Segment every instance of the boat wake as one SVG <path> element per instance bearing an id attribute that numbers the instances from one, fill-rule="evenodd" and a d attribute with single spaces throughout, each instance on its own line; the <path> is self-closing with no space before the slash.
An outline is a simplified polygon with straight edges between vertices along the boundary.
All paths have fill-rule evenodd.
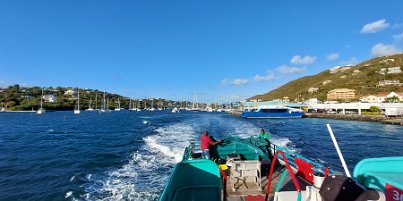
<path id="1" fill-rule="evenodd" d="M 106 173 L 106 176 L 93 175 L 87 177 L 88 181 L 85 187 L 86 194 L 82 196 L 85 200 L 103 200 L 107 201 L 118 200 L 156 200 L 162 191 L 165 184 L 169 177 L 170 171 L 172 171 L 174 165 L 182 159 L 182 154 L 189 141 L 195 137 L 195 133 L 190 125 L 180 123 L 155 129 L 155 134 L 143 138 L 145 144 L 141 149 L 133 153 L 127 164 L 118 169 Z M 73 197 L 69 191 L 66 195 L 68 198 Z"/>

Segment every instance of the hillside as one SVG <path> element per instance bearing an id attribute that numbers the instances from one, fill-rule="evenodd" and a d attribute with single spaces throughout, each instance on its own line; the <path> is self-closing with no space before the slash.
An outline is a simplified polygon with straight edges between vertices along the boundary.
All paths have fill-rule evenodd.
<path id="1" fill-rule="evenodd" d="M 347 66 L 336 69 L 327 70 L 315 75 L 303 77 L 285 84 L 280 87 L 262 95 L 257 95 L 250 98 L 265 101 L 267 100 L 280 99 L 287 97 L 292 101 L 299 98 L 299 100 L 306 100 L 310 98 L 317 98 L 322 101 L 326 100 L 327 92 L 336 88 L 347 88 L 356 90 L 356 97 L 360 97 L 371 94 L 377 94 L 383 92 L 403 92 L 403 85 L 397 86 L 378 86 L 380 80 L 398 80 L 403 84 L 403 72 L 398 73 L 382 73 L 382 68 L 395 67 L 399 67 L 403 71 L 403 54 L 398 54 L 394 55 L 374 58 L 363 62 L 354 66 Z M 316 92 L 308 92 L 308 88 L 318 88 Z"/>
<path id="2" fill-rule="evenodd" d="M 104 92 L 102 91 L 90 89 L 82 89 L 67 87 L 44 87 L 44 96 L 52 96 L 53 101 L 44 100 L 44 108 L 48 110 L 73 110 L 77 103 L 77 90 L 80 90 L 80 101 L 81 109 L 85 109 L 89 107 L 90 101 L 93 108 L 100 108 L 103 103 L 103 98 Z M 40 104 L 42 89 L 41 87 L 21 87 L 17 84 L 4 88 L 0 88 L 0 109 L 4 108 L 10 111 L 38 110 Z M 117 94 L 105 92 L 105 98 L 108 103 L 109 109 L 113 109 L 118 107 L 118 98 L 122 107 L 129 108 L 130 99 Z M 171 106 L 178 103 L 176 102 L 158 98 L 153 99 L 142 99 L 140 107 L 145 107 L 145 101 L 149 108 L 153 101 L 154 107 L 173 107 Z M 134 103 L 138 106 L 137 99 L 136 102 L 132 102 L 132 107 Z"/>

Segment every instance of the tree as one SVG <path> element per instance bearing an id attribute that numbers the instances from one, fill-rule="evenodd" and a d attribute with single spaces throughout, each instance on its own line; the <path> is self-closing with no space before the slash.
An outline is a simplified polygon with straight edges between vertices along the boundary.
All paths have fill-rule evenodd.
<path id="1" fill-rule="evenodd" d="M 379 112 L 379 107 L 375 106 L 370 106 L 369 111 L 372 112 Z"/>
<path id="2" fill-rule="evenodd" d="M 400 101 L 399 97 L 395 96 L 388 98 L 385 99 L 386 102 L 390 102 L 391 103 L 395 102 L 395 103 Z"/>

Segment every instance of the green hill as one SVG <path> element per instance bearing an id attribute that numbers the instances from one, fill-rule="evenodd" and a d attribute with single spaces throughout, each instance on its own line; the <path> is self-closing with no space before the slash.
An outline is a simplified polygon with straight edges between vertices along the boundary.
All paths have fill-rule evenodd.
<path id="1" fill-rule="evenodd" d="M 403 92 L 403 84 L 401 86 L 378 86 L 380 80 L 399 80 L 401 84 L 403 81 L 403 72 L 398 73 L 389 73 L 387 68 L 392 67 L 399 67 L 403 71 L 403 54 L 397 54 L 395 55 L 379 57 L 368 60 L 354 66 L 348 67 L 342 67 L 332 72 L 334 69 L 327 70 L 315 75 L 303 77 L 285 84 L 276 89 L 264 94 L 251 97 L 250 99 L 255 99 L 263 101 L 277 99 L 283 99 L 283 97 L 288 97 L 291 101 L 298 100 L 306 100 L 310 98 L 317 98 L 322 101 L 326 100 L 327 92 L 336 88 L 347 88 L 356 90 L 356 96 L 358 99 L 363 96 L 371 94 L 377 94 L 383 92 Z M 318 88 L 316 92 L 308 92 L 308 88 Z M 384 69 L 385 73 L 381 73 L 382 69 Z"/>
<path id="2" fill-rule="evenodd" d="M 44 87 L 44 95 L 51 95 L 55 100 L 51 102 L 44 100 L 44 108 L 47 110 L 73 110 L 77 104 L 77 90 L 80 90 L 80 101 L 81 109 L 85 109 L 89 107 L 90 101 L 93 108 L 101 108 L 104 92 L 98 90 L 67 87 Z M 42 91 L 42 87 L 21 87 L 17 84 L 4 88 L 0 88 L 0 109 L 4 108 L 10 111 L 36 110 L 39 108 Z M 105 92 L 105 98 L 108 102 L 109 109 L 113 109 L 118 107 L 118 100 L 120 101 L 121 107 L 129 108 L 130 99 L 117 94 Z M 154 98 L 154 100 L 150 99 L 142 99 L 139 106 L 142 108 L 145 107 L 145 102 L 149 108 L 153 102 L 154 107 L 172 107 L 180 105 L 179 101 L 174 101 L 158 98 Z M 138 106 L 138 102 L 132 102 L 132 107 L 134 103 L 137 103 L 133 106 Z M 74 91 L 73 95 L 68 92 Z M 183 103 L 188 105 L 188 102 Z"/>

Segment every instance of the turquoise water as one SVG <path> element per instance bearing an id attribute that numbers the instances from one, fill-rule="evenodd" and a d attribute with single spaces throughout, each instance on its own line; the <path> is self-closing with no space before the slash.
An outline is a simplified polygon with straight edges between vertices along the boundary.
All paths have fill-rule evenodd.
<path id="1" fill-rule="evenodd" d="M 373 157 L 403 155 L 403 127 L 369 122 L 353 122 L 311 118 L 278 120 L 264 119 L 243 119 L 223 113 L 182 112 L 176 115 L 168 111 L 144 112 L 133 112 L 123 111 L 100 114 L 96 112 L 83 112 L 77 117 L 71 112 L 50 112 L 40 116 L 32 113 L 0 113 L 0 200 L 157 200 L 176 162 L 181 160 L 183 149 L 190 140 L 198 140 L 203 130 L 209 130 L 211 135 L 220 138 L 229 135 L 247 137 L 258 134 L 259 128 L 265 128 L 272 133 L 273 142 L 337 170 L 342 171 L 341 166 L 326 127 L 327 122 L 331 125 L 351 171 L 358 161 L 364 158 Z"/>

